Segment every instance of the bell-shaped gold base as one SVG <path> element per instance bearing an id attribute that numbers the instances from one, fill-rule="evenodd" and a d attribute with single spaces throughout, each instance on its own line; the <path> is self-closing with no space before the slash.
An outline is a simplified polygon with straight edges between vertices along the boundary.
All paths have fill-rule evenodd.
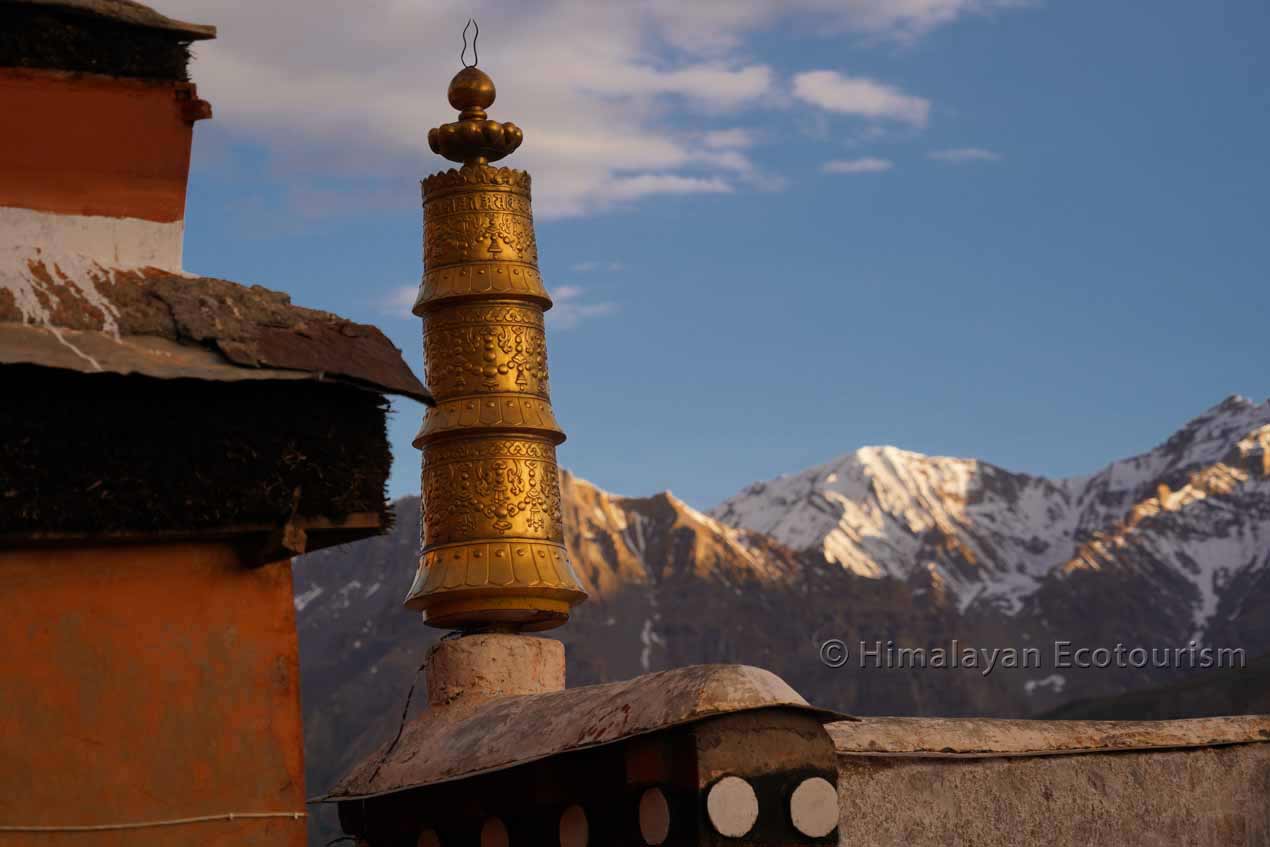
<path id="1" fill-rule="evenodd" d="M 571 608 L 586 598 L 562 545 L 548 542 L 511 540 L 494 542 L 466 542 L 429 549 L 420 559 L 420 566 L 405 605 L 423 612 L 425 623 L 434 627 L 465 629 L 500 624 L 514 625 L 520 631 L 540 631 L 564 624 Z"/>

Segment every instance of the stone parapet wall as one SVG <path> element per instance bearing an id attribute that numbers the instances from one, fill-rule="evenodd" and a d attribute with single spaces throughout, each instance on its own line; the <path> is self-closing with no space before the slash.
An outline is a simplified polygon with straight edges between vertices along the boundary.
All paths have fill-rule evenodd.
<path id="1" fill-rule="evenodd" d="M 841 845 L 1038 845 L 1169 845 L 1270 845 L 1270 716 L 1246 716 L 1162 722 L 1020 721 L 879 718 L 829 726 L 838 751 Z"/>

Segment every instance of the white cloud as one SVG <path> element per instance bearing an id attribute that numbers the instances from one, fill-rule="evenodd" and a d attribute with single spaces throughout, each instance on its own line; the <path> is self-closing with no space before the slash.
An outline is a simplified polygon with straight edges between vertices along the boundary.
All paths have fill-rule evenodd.
<path id="1" fill-rule="evenodd" d="M 760 139 L 756 131 L 744 128 L 731 128 L 706 132 L 698 139 L 704 149 L 695 156 L 707 166 L 731 172 L 737 183 L 764 192 L 783 191 L 787 186 L 787 179 L 781 175 L 760 170 L 743 151 L 758 144 Z"/>
<path id="2" fill-rule="evenodd" d="M 601 271 L 616 272 L 621 271 L 625 269 L 625 265 L 617 261 L 583 261 L 570 266 L 572 271 L 581 273 Z"/>
<path id="3" fill-rule="evenodd" d="M 745 33 L 774 24 L 783 17 L 793 18 L 797 27 L 818 34 L 854 33 L 904 42 L 911 41 L 967 14 L 988 14 L 997 10 L 1033 5 L 1033 0 L 692 0 L 653 0 L 647 3 L 652 16 L 665 31 L 667 39 L 681 49 L 707 53 L 731 50 L 739 46 Z"/>
<path id="4" fill-rule="evenodd" d="M 586 289 L 575 285 L 560 285 L 550 292 L 554 305 L 546 314 L 550 325 L 558 329 L 570 329 L 591 318 L 611 314 L 617 310 L 617 304 L 610 302 L 587 302 Z M 384 316 L 412 320 L 418 320 L 411 312 L 418 293 L 418 285 L 404 285 L 392 289 L 375 301 L 376 310 Z M 625 269 L 621 263 L 613 261 L 602 262 L 590 261 L 576 264 L 570 269 L 577 272 L 587 272 L 602 271 L 615 272 Z"/>
<path id="5" fill-rule="evenodd" d="M 609 302 L 582 302 L 586 291 L 581 286 L 562 285 L 550 292 L 554 305 L 545 315 L 549 327 L 557 329 L 570 329 L 591 318 L 611 314 L 617 310 L 617 304 Z"/>
<path id="6" fill-rule="evenodd" d="M 518 5 L 487 0 L 393 0 L 361 5 L 334 0 L 273 0 L 251 3 L 216 0 L 163 0 L 162 10 L 175 17 L 219 25 L 219 39 L 195 45 L 194 80 L 215 109 L 215 135 L 264 146 L 273 154 L 271 174 L 284 180 L 342 178 L 399 186 L 448 165 L 427 151 L 427 129 L 455 118 L 445 99 L 445 85 L 458 68 L 459 34 L 470 13 L 482 22 L 480 62 L 500 87 L 490 117 L 517 122 L 525 131 L 526 142 L 509 164 L 534 172 L 536 212 L 543 217 L 583 214 L 638 195 L 694 190 L 727 191 L 722 185 L 776 185 L 780 178 L 757 174 L 742 151 L 752 139 L 739 130 L 709 130 L 721 115 L 767 106 L 777 98 L 778 81 L 771 67 L 751 60 L 743 46 L 756 31 L 783 21 L 816 34 L 837 31 L 904 40 L 962 15 L 1012 5 L 1011 0 L 683 0 L 538 0 Z M 928 104 L 877 81 L 836 78 L 846 83 L 832 88 L 826 107 L 914 124 L 924 123 Z M 727 157 L 703 157 L 703 136 L 710 150 L 733 152 Z M 328 197 L 324 205 L 339 209 L 339 197 Z"/>
<path id="7" fill-rule="evenodd" d="M 889 160 L 871 157 L 865 157 L 849 160 L 835 160 L 827 162 L 821 167 L 825 173 L 845 174 L 878 173 L 887 171 L 892 169 L 893 163 Z"/>
<path id="8" fill-rule="evenodd" d="M 748 173 L 752 171 L 754 166 L 748 157 L 735 150 L 721 150 L 708 152 L 699 156 L 701 161 L 714 167 L 739 173 Z"/>
<path id="9" fill-rule="evenodd" d="M 767 94 L 772 86 L 772 72 L 769 67 L 760 65 L 729 67 L 725 65 L 700 64 L 669 71 L 658 70 L 645 66 L 631 66 L 615 68 L 608 75 L 598 75 L 593 79 L 584 74 L 576 83 L 581 90 L 606 95 L 624 97 L 652 94 L 669 94 L 678 95 L 717 109 L 732 108 Z"/>
<path id="10" fill-rule="evenodd" d="M 616 179 L 609 186 L 608 195 L 617 200 L 632 200 L 649 195 L 658 194 L 729 193 L 734 190 L 730 183 L 718 178 L 706 178 L 668 174 L 642 174 L 635 176 Z"/>
<path id="11" fill-rule="evenodd" d="M 841 9 L 840 25 L 851 30 L 906 41 L 922 36 L 967 14 L 990 14 L 994 11 L 1035 5 L 1035 0 L 844 0 L 836 5 Z"/>
<path id="12" fill-rule="evenodd" d="M 826 110 L 876 120 L 893 120 L 924 128 L 929 118 L 930 100 L 906 94 L 895 87 L 864 77 L 848 77 L 831 70 L 818 70 L 796 74 L 793 80 L 793 94 L 797 98 Z"/>
<path id="13" fill-rule="evenodd" d="M 742 128 L 731 128 L 706 132 L 702 139 L 705 147 L 714 150 L 743 149 L 753 146 L 755 142 L 754 133 L 750 130 Z"/>
<path id="14" fill-rule="evenodd" d="M 986 162 L 999 161 L 1002 157 L 997 153 L 988 149 L 973 147 L 964 147 L 935 151 L 928 153 L 928 158 L 949 163 L 958 164 L 980 161 Z"/>
<path id="15" fill-rule="evenodd" d="M 411 311 L 414 305 L 418 292 L 418 285 L 406 285 L 395 288 L 379 299 L 377 304 L 379 312 L 385 316 L 415 319 Z"/>

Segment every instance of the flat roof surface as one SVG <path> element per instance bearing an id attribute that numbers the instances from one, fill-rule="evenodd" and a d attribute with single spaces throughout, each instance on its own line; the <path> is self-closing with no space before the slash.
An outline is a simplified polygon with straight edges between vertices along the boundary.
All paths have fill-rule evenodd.
<path id="1" fill-rule="evenodd" d="M 826 727 L 840 755 L 988 758 L 1011 756 L 1035 756 L 1217 746 L 1270 741 L 1270 715 L 1237 716 L 1153 721 L 1023 720 L 967 718 L 910 718 L 892 717 L 864 718 L 848 723 L 832 723 Z"/>

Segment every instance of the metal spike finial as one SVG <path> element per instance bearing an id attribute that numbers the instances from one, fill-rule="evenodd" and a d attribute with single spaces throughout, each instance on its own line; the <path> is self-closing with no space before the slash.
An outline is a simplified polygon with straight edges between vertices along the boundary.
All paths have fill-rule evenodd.
<path id="1" fill-rule="evenodd" d="M 479 37 L 479 26 L 474 18 L 469 18 L 462 32 L 463 46 L 460 56 L 460 61 L 464 68 L 475 68 L 479 62 L 479 56 L 477 52 L 477 41 Z M 469 65 L 466 60 L 466 54 L 468 49 L 467 32 L 469 27 L 474 27 L 475 31 L 472 40 L 471 47 L 473 54 L 473 61 Z"/>
<path id="2" fill-rule="evenodd" d="M 486 72 L 477 67 L 476 43 L 479 36 L 479 26 L 473 17 L 469 19 L 463 30 L 463 48 L 459 57 L 464 66 L 452 79 L 447 92 L 450 104 L 460 112 L 457 120 L 429 130 L 428 141 L 432 151 L 463 165 L 485 165 L 503 158 L 517 149 L 523 140 L 523 133 L 514 123 L 490 120 L 486 110 L 495 102 L 496 90 L 493 81 Z M 473 55 L 472 64 L 467 63 L 468 29 L 475 30 L 470 45 Z"/>

